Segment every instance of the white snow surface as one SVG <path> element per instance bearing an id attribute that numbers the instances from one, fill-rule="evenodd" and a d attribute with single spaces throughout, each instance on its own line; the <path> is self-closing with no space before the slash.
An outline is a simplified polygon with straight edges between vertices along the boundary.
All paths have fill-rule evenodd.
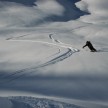
<path id="1" fill-rule="evenodd" d="M 84 21 L 84 22 L 95 23 L 102 23 L 100 24 L 104 23 L 108 23 L 108 11 L 107 13 L 108 8 L 107 3 L 108 5 L 108 0 L 102 0 L 104 1 L 100 0 L 94 0 L 96 1 L 92 0 L 82 0 L 79 2 L 75 4 L 80 8 L 80 9 L 91 13 L 91 14 L 85 17 L 85 16 L 80 19 Z"/>
<path id="2" fill-rule="evenodd" d="M 78 108 L 82 107 L 87 108 L 108 108 L 108 72 L 108 11 L 107 13 L 108 7 L 108 0 L 0 0 L 0 97 L 0 108 L 16 108 L 18 107 L 14 105 L 19 105 L 20 108 L 33 108 L 35 107 L 30 105 L 32 104 L 32 99 L 35 99 L 34 104 L 38 100 L 43 103 L 43 98 L 46 98 L 45 101 L 53 103 L 56 106 L 46 107 L 47 108 L 68 108 L 61 105 L 64 103 L 69 103 L 69 108 Z M 97 52 L 92 52 L 87 48 L 82 48 L 88 40 L 92 42 L 93 46 L 97 49 Z M 11 101 L 10 96 L 14 96 Z M 22 97 L 15 97 L 20 96 Z M 54 100 L 56 101 L 49 101 Z"/>

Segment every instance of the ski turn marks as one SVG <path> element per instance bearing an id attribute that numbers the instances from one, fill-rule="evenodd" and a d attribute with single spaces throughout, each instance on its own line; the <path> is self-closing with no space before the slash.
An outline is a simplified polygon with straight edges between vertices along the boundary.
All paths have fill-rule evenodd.
<path id="1" fill-rule="evenodd" d="M 36 65 L 35 64 L 32 66 L 26 67 L 28 68 L 20 69 L 18 70 L 13 73 L 9 74 L 3 78 L 4 80 L 0 82 L 1 83 L 9 82 L 15 80 L 24 76 L 28 73 L 30 73 L 34 72 L 34 70 L 47 66 L 57 63 L 64 60 L 72 55 L 73 53 L 78 52 L 79 52 L 79 50 L 75 48 L 72 47 L 72 45 L 63 43 L 59 40 L 53 38 L 52 35 L 54 34 L 50 34 L 49 37 L 52 41 L 52 43 L 41 41 L 24 40 L 14 40 L 11 38 L 10 40 L 6 40 L 9 41 L 13 42 L 11 41 L 24 42 L 32 42 L 46 44 L 48 45 L 57 47 L 59 50 L 60 51 L 52 56 L 48 57 L 43 60 L 40 61 L 40 64 Z"/>

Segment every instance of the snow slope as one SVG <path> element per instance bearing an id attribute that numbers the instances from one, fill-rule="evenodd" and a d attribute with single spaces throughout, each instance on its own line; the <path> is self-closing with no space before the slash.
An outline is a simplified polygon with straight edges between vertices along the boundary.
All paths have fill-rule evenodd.
<path id="1" fill-rule="evenodd" d="M 30 27 L 39 25 L 47 22 L 57 21 L 59 22 L 64 21 L 68 21 L 72 19 L 76 19 L 80 17 L 82 15 L 86 14 L 85 12 L 81 11 L 75 6 L 75 2 L 79 1 L 78 0 L 74 1 L 76 0 L 71 1 L 71 0 L 53 0 L 0 0 L 0 4 L 2 8 L 0 11 L 1 11 L 0 23 L 3 24 L 0 26 L 7 26 L 5 27 L 16 26 L 14 27 L 23 26 Z"/>
<path id="2" fill-rule="evenodd" d="M 108 25 L 107 4 L 107 0 L 58 0 L 0 0 L 0 96 L 4 97 L 13 96 L 28 96 L 27 100 L 31 96 L 36 97 L 41 95 L 41 98 L 46 98 L 50 99 L 57 100 L 71 104 L 88 108 L 108 108 L 108 85 L 108 56 Z M 90 52 L 88 48 L 82 49 L 82 46 L 87 42 L 85 41 L 90 40 L 98 51 L 97 53 Z M 12 103 L 10 103 L 10 100 L 6 99 L 6 104 L 11 108 Z M 26 108 L 26 105 L 15 101 L 14 103 L 21 105 Z M 0 98 L 0 105 L 4 99 Z"/>

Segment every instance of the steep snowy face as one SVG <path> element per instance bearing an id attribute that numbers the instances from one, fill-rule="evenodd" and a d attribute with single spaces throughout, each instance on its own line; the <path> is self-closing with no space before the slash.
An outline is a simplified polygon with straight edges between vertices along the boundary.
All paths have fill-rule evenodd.
<path id="1" fill-rule="evenodd" d="M 108 0 L 94 0 L 96 1 L 92 0 L 82 0 L 81 3 L 85 3 L 88 4 L 88 9 L 90 13 L 95 14 L 101 14 L 108 15 L 108 11 L 107 13 L 108 8 L 107 3 L 108 5 Z"/>
<path id="2" fill-rule="evenodd" d="M 65 22 L 71 20 L 76 19 L 85 14 L 86 13 L 80 10 L 75 6 L 75 2 L 78 2 L 79 0 L 60 0 L 0 0 L 0 27 L 29 27 L 27 26 L 32 27 L 37 26 L 44 23 L 49 22 L 55 22 L 53 21 L 62 22 L 60 21 Z"/>
<path id="3" fill-rule="evenodd" d="M 108 0 L 81 0 L 80 2 L 76 3 L 77 7 L 79 7 L 81 10 L 86 11 L 90 13 L 91 13 L 91 15 L 85 16 L 80 19 L 84 21 L 84 22 L 99 23 L 108 23 L 108 7 L 107 3 L 108 5 Z"/>

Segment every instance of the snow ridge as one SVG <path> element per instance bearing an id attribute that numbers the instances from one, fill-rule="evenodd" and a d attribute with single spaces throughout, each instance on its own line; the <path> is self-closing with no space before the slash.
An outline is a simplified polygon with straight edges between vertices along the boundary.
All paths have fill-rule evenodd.
<path id="1" fill-rule="evenodd" d="M 23 96 L 19 96 L 17 97 L 9 97 L 9 101 L 10 99 L 13 104 L 15 103 L 17 105 L 16 103 L 21 103 L 19 105 L 23 104 L 24 107 L 24 105 L 27 106 L 23 108 L 83 108 L 81 107 L 73 104 L 69 104 L 61 102 L 51 100 L 47 99 L 38 98 L 30 97 Z M 17 108 L 16 105 L 15 107 Z M 20 108 L 22 108 L 21 106 Z"/>

